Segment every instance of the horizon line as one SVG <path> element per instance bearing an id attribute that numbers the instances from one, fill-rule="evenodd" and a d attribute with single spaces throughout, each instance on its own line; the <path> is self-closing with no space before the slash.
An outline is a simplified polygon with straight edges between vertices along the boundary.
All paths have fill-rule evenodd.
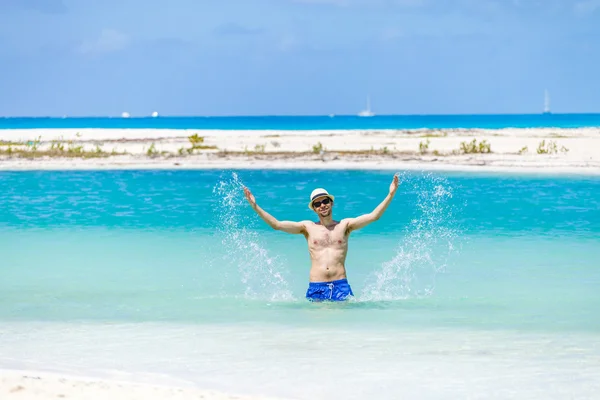
<path id="1" fill-rule="evenodd" d="M 79 115 L 71 116 L 65 115 L 61 116 L 51 115 L 31 115 L 9 116 L 0 116 L 0 119 L 74 119 L 97 118 L 124 119 L 122 120 L 133 119 L 190 118 L 278 118 L 311 117 L 326 117 L 330 118 L 341 117 L 354 117 L 367 120 L 378 117 L 432 117 L 455 116 L 532 116 L 565 115 L 600 115 L 600 111 L 596 112 L 555 112 L 547 113 L 543 112 L 531 113 L 465 113 L 445 114 L 441 113 L 407 114 L 378 114 L 368 117 L 363 117 L 356 114 L 269 114 L 243 115 L 179 115 L 175 114 L 159 115 L 155 117 L 151 115 L 132 115 L 125 117 L 118 115 Z"/>

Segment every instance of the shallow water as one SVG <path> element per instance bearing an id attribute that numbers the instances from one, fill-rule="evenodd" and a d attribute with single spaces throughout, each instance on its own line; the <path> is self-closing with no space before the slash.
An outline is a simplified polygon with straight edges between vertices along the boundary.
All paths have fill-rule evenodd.
<path id="1" fill-rule="evenodd" d="M 325 187 L 336 196 L 334 215 L 341 218 L 371 211 L 386 195 L 392 176 L 389 172 L 297 171 L 88 171 L 84 172 L 0 172 L 0 366 L 45 369 L 110 376 L 129 374 L 135 379 L 163 379 L 243 393 L 279 395 L 295 398 L 445 398 L 452 396 L 487 398 L 589 398 L 600 389 L 600 321 L 598 317 L 600 273 L 600 180 L 594 177 L 487 174 L 402 173 L 399 191 L 383 218 L 351 236 L 347 270 L 356 298 L 345 304 L 315 304 L 305 301 L 309 261 L 304 237 L 271 231 L 247 206 L 239 187 L 249 185 L 261 206 L 280 219 L 312 219 L 306 198 L 314 187 Z"/>

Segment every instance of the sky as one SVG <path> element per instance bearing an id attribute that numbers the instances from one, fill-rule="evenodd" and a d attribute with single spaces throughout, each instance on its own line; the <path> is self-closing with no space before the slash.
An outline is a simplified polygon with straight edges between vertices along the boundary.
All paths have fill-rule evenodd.
<path id="1" fill-rule="evenodd" d="M 550 92 L 552 112 L 600 112 L 600 0 L 168 0 L 0 0 L 0 116 L 112 116 L 127 111 L 133 116 L 146 116 L 157 110 L 161 115 L 300 115 L 355 114 L 365 108 L 368 95 L 375 114 L 473 114 L 540 113 L 544 105 L 544 89 Z"/>

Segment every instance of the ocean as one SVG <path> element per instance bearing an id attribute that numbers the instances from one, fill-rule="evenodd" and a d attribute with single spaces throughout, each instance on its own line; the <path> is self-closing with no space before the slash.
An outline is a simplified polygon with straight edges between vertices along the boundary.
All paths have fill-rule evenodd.
<path id="1" fill-rule="evenodd" d="M 316 219 L 306 205 L 312 188 L 324 187 L 337 197 L 333 210 L 336 220 L 369 212 L 386 196 L 393 171 L 268 170 L 116 171 L 51 171 L 0 172 L 0 368 L 16 368 L 201 387 L 234 393 L 279 396 L 295 399 L 444 399 L 451 398 L 492 399 L 593 399 L 600 393 L 600 181 L 596 176 L 398 171 L 401 183 L 393 202 L 380 220 L 351 235 L 347 262 L 348 278 L 356 297 L 345 304 L 311 303 L 304 299 L 310 263 L 304 237 L 271 230 L 248 206 L 241 191 L 243 184 L 251 188 L 261 206 L 281 220 Z"/>
<path id="2" fill-rule="evenodd" d="M 519 128 L 576 128 L 600 126 L 600 114 L 514 114 L 504 115 L 379 115 L 371 117 L 363 117 L 347 115 L 333 116 L 258 116 L 236 117 L 136 117 L 129 118 L 113 117 L 66 117 L 62 118 L 40 117 L 0 117 L 0 129 L 82 129 L 86 128 L 109 129 L 191 129 L 224 130 L 317 130 L 416 129 L 426 128 L 431 129 L 477 128 L 484 129 Z"/>

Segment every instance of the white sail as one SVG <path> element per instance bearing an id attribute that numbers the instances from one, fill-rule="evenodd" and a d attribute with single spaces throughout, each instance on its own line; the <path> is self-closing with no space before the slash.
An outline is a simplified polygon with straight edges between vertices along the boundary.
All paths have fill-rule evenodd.
<path id="1" fill-rule="evenodd" d="M 374 114 L 371 110 L 370 105 L 370 96 L 367 96 L 367 108 L 359 113 L 358 115 L 362 117 L 370 117 L 374 116 Z"/>
<path id="2" fill-rule="evenodd" d="M 544 114 L 549 114 L 550 112 L 550 98 L 548 90 L 545 91 L 544 110 Z"/>

